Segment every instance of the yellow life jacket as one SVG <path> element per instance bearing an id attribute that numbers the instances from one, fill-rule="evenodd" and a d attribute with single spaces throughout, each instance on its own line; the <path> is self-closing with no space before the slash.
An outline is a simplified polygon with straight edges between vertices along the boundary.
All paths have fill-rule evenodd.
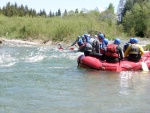
<path id="1" fill-rule="evenodd" d="M 137 44 L 131 44 L 130 47 L 129 54 L 139 54 L 140 52 L 140 50 Z"/>

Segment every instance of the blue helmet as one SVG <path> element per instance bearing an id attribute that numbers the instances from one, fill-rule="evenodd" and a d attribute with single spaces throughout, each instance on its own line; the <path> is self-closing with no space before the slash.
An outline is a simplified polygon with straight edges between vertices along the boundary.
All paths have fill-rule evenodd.
<path id="1" fill-rule="evenodd" d="M 138 43 L 138 39 L 137 38 L 133 38 L 133 43 Z"/>
<path id="2" fill-rule="evenodd" d="M 106 46 L 108 43 L 108 39 L 104 38 L 103 42 L 104 42 Z"/>
<path id="3" fill-rule="evenodd" d="M 84 34 L 83 36 L 82 34 L 81 38 L 84 42 L 85 39 Z"/>
<path id="4" fill-rule="evenodd" d="M 105 39 L 104 34 L 100 34 L 98 35 L 99 39 L 102 39 L 103 41 L 104 37 Z"/>
<path id="5" fill-rule="evenodd" d="M 84 37 L 88 37 L 88 34 L 84 34 Z"/>
<path id="6" fill-rule="evenodd" d="M 80 38 L 80 36 L 77 37 Z"/>
<path id="7" fill-rule="evenodd" d="M 134 38 L 130 38 L 129 42 L 127 43 L 133 43 Z"/>
<path id="8" fill-rule="evenodd" d="M 120 39 L 116 38 L 114 41 L 114 44 L 118 44 L 118 46 L 121 42 Z"/>

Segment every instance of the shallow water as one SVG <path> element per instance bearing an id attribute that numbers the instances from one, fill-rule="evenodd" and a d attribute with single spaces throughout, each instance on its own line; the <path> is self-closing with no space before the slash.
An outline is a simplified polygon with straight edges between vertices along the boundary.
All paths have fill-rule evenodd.
<path id="1" fill-rule="evenodd" d="M 59 50 L 54 46 L 34 46 L 30 45 L 16 44 L 5 43 L 2 45 L 0 45 L 0 113 L 121 113 L 119 112 L 128 113 L 150 113 L 150 106 L 149 108 L 150 101 L 150 72 L 144 73 L 140 71 L 136 72 L 134 71 L 120 72 L 122 73 L 100 71 L 87 69 L 84 69 L 77 67 L 77 57 L 83 53 L 73 50 Z"/>

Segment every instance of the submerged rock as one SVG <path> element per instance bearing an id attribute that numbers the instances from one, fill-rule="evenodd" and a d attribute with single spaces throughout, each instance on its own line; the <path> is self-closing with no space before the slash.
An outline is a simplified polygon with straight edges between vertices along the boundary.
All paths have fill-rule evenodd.
<path id="1" fill-rule="evenodd" d="M 2 40 L 0 40 L 0 44 L 2 44 Z"/>

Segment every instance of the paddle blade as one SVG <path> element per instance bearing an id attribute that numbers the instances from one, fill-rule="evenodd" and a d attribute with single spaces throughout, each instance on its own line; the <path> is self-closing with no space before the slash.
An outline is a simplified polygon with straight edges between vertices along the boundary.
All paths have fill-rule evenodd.
<path id="1" fill-rule="evenodd" d="M 64 49 L 60 47 L 60 48 L 57 49 L 62 50 Z"/>
<path id="2" fill-rule="evenodd" d="M 117 68 L 116 72 L 121 72 L 122 70 L 119 64 L 117 67 Z"/>
<path id="3" fill-rule="evenodd" d="M 70 47 L 70 50 L 74 50 L 73 46 L 71 49 Z"/>
<path id="4" fill-rule="evenodd" d="M 147 66 L 146 62 L 142 62 L 142 70 L 145 71 L 149 71 L 148 67 Z"/>
<path id="5" fill-rule="evenodd" d="M 120 60 L 117 66 L 116 72 L 121 72 L 122 71 L 120 63 Z"/>

